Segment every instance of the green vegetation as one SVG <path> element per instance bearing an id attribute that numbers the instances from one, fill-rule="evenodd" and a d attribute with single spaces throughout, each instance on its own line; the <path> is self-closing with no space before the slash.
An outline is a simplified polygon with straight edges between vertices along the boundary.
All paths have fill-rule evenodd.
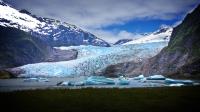
<path id="1" fill-rule="evenodd" d="M 147 88 L 125 89 L 90 89 L 92 88 L 84 89 L 74 89 L 70 90 L 68 89 L 46 90 L 36 90 L 22 91 L 6 93 L 0 93 L 1 104 L 1 109 L 7 111 L 12 111 L 19 112 L 23 111 L 30 112 L 28 111 L 35 112 L 83 112 L 87 111 L 96 112 L 145 112 L 175 112 L 179 111 L 184 112 L 189 112 L 193 110 L 199 111 L 200 97 L 200 87 L 176 87 L 174 88 Z"/>
<path id="2" fill-rule="evenodd" d="M 199 43 L 200 40 L 198 39 L 200 35 L 200 26 L 199 28 L 200 22 L 199 16 L 200 12 L 200 6 L 199 6 L 190 14 L 188 14 L 181 24 L 174 28 L 170 42 L 166 50 L 172 52 L 177 50 L 182 52 L 184 53 L 189 52 L 194 49 L 190 47 L 196 46 L 195 53 L 197 49 L 198 53 L 200 48 Z"/>

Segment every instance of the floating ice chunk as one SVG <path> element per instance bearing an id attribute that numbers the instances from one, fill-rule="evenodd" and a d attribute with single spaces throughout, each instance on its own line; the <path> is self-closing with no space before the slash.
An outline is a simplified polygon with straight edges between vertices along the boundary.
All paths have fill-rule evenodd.
<path id="1" fill-rule="evenodd" d="M 165 80 L 166 78 L 164 76 L 160 75 L 155 75 L 147 77 L 147 80 Z"/>
<path id="2" fill-rule="evenodd" d="M 104 76 L 91 76 L 87 78 L 85 82 L 86 85 L 114 85 L 115 83 L 116 82 L 112 79 L 103 77 Z"/>
<path id="3" fill-rule="evenodd" d="M 133 80 L 140 80 L 145 78 L 144 75 L 140 75 L 138 76 L 133 78 Z"/>
<path id="4" fill-rule="evenodd" d="M 85 84 L 85 82 L 83 81 L 77 82 L 73 81 L 69 81 L 71 82 L 68 82 L 68 86 L 84 86 Z"/>
<path id="5" fill-rule="evenodd" d="M 130 81 L 126 78 L 122 76 L 120 76 L 118 80 L 118 84 L 121 85 L 129 85 Z"/>
<path id="6" fill-rule="evenodd" d="M 170 84 L 169 86 L 173 87 L 177 87 L 178 85 L 178 87 L 183 86 L 185 85 L 181 83 L 176 83 L 178 84 Z"/>
<path id="7" fill-rule="evenodd" d="M 48 82 L 50 81 L 46 78 L 26 78 L 25 77 L 24 82 Z"/>
<path id="8" fill-rule="evenodd" d="M 186 84 L 193 84 L 193 81 L 189 80 L 176 80 L 168 78 L 165 80 L 165 83 L 170 84 L 175 84 L 179 83 Z"/>
<path id="9" fill-rule="evenodd" d="M 49 79 L 45 78 L 38 78 L 38 82 L 49 82 Z"/>
<path id="10" fill-rule="evenodd" d="M 38 78 L 26 78 L 22 81 L 27 82 L 37 82 L 38 80 Z"/>
<path id="11" fill-rule="evenodd" d="M 198 82 L 192 84 L 195 86 L 199 86 L 200 84 L 200 83 L 196 83 Z"/>

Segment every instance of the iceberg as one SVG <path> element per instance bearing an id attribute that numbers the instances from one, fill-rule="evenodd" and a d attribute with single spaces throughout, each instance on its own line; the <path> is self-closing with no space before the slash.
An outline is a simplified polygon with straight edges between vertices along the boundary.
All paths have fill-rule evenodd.
<path id="1" fill-rule="evenodd" d="M 22 80 L 25 82 L 37 82 L 38 78 L 26 78 Z"/>
<path id="2" fill-rule="evenodd" d="M 22 81 L 27 82 L 48 82 L 50 81 L 46 78 L 26 78 Z"/>
<path id="3" fill-rule="evenodd" d="M 38 78 L 38 82 L 49 82 L 49 79 L 45 78 Z"/>
<path id="4" fill-rule="evenodd" d="M 177 87 L 184 86 L 184 84 L 180 83 L 176 83 L 178 84 L 170 84 L 169 86 L 173 87 Z"/>
<path id="5" fill-rule="evenodd" d="M 176 84 L 180 83 L 183 84 L 192 85 L 193 83 L 193 81 L 189 80 L 176 80 L 168 78 L 165 80 L 165 83 L 170 84 Z"/>
<path id="6" fill-rule="evenodd" d="M 113 79 L 107 78 L 103 76 L 91 76 L 87 78 L 85 82 L 86 85 L 114 85 L 115 83 L 115 81 Z"/>
<path id="7" fill-rule="evenodd" d="M 63 81 L 58 83 L 57 82 L 57 86 L 84 86 L 85 84 L 85 82 L 81 81 L 80 82 L 72 81 Z"/>
<path id="8" fill-rule="evenodd" d="M 164 76 L 160 75 L 153 75 L 148 77 L 147 76 L 147 80 L 165 80 L 166 78 Z"/>
<path id="9" fill-rule="evenodd" d="M 77 82 L 73 81 L 69 81 L 71 82 L 68 82 L 68 86 L 84 86 L 85 84 L 85 82 L 83 81 Z"/>
<path id="10" fill-rule="evenodd" d="M 120 76 L 118 80 L 118 84 L 121 85 L 129 85 L 130 81 L 126 78 L 122 76 Z"/>
<path id="11" fill-rule="evenodd" d="M 140 75 L 138 76 L 133 78 L 133 80 L 141 80 L 145 78 L 144 75 Z"/>

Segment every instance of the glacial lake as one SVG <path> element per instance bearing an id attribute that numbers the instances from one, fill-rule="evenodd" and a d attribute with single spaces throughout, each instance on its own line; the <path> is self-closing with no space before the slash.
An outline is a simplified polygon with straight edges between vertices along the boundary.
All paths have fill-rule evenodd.
<path id="1" fill-rule="evenodd" d="M 91 88 L 141 88 L 156 87 L 160 87 L 185 86 L 195 86 L 199 85 L 199 81 L 192 81 L 191 85 L 190 82 L 191 80 L 186 80 L 186 83 L 189 83 L 187 84 L 180 84 L 180 82 L 174 83 L 166 83 L 166 79 L 164 80 L 136 80 L 133 78 L 127 78 L 129 82 L 128 84 L 119 84 L 119 78 L 108 78 L 114 81 L 114 84 L 101 84 L 75 85 L 77 84 L 72 85 L 68 85 L 70 81 L 71 82 L 75 83 L 82 82 L 88 79 L 89 78 L 85 76 L 81 76 L 79 77 L 61 77 L 43 78 L 25 78 L 7 79 L 0 79 L 0 91 L 3 92 L 16 91 L 23 90 L 27 90 L 46 89 L 72 89 Z M 62 85 L 57 85 L 59 84 L 67 82 L 66 83 L 68 84 Z M 185 80 L 180 80 L 183 81 Z"/>

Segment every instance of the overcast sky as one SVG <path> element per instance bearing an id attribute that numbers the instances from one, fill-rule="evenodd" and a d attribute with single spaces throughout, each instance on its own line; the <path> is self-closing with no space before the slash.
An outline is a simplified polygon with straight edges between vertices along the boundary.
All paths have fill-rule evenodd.
<path id="1" fill-rule="evenodd" d="M 75 25 L 96 35 L 100 38 L 104 39 L 110 42 L 114 42 L 119 39 L 126 38 L 133 38 L 138 36 L 138 33 L 151 32 L 157 29 L 162 25 L 173 25 L 179 23 L 189 11 L 193 10 L 198 4 L 200 0 L 3 0 L 14 7 L 18 9 L 25 9 L 29 11 L 33 14 L 43 17 L 47 17 L 56 19 L 70 23 Z"/>

